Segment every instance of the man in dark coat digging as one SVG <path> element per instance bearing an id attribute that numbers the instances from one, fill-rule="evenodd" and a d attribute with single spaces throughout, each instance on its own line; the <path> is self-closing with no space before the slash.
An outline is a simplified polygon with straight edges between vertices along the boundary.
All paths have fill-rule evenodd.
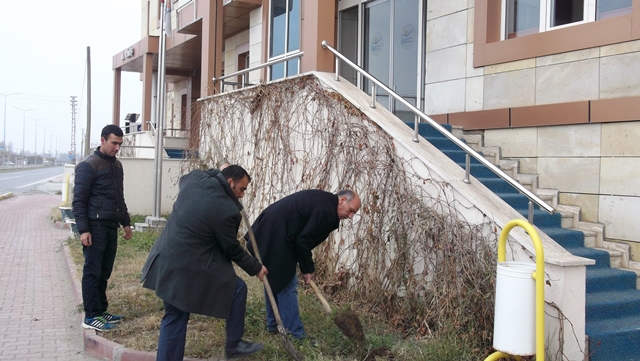
<path id="1" fill-rule="evenodd" d="M 303 340 L 306 336 L 299 312 L 297 290 L 298 281 L 295 267 L 299 265 L 300 270 L 307 285 L 312 278 L 315 268 L 312 256 L 312 250 L 326 239 L 332 231 L 338 228 L 340 219 L 351 219 L 362 205 L 358 194 L 350 190 L 343 190 L 335 194 L 320 190 L 303 190 L 287 196 L 267 207 L 257 218 L 252 227 L 263 263 L 269 270 L 269 279 L 283 324 L 294 339 Z M 267 331 L 277 332 L 275 317 L 268 297 L 265 292 L 267 315 Z M 250 247 L 252 254 L 254 250 Z"/>
<path id="2" fill-rule="evenodd" d="M 142 279 L 144 288 L 155 290 L 156 295 L 164 301 L 165 313 L 161 322 L 156 361 L 183 361 L 187 328 L 190 312 L 226 319 L 226 341 L 225 354 L 227 358 L 240 358 L 257 352 L 264 346 L 260 343 L 253 343 L 242 340 L 246 307 L 247 288 L 245 282 L 235 274 L 232 261 L 250 275 L 256 275 L 261 281 L 267 272 L 266 268 L 246 251 L 238 242 L 237 234 L 242 217 L 240 213 L 242 206 L 237 199 L 242 198 L 251 178 L 243 168 L 236 165 L 229 165 L 221 171 L 215 169 L 206 171 L 194 170 L 181 178 L 178 196 L 164 230 L 153 246 L 143 269 Z"/>

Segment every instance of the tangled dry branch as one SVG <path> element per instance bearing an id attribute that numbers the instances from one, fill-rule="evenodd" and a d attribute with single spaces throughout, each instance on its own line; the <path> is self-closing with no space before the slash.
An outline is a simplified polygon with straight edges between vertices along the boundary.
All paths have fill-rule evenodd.
<path id="1" fill-rule="evenodd" d="M 184 164 L 184 170 L 215 167 L 224 161 L 240 164 L 252 174 L 253 182 L 243 201 L 248 213 L 254 217 L 270 203 L 298 190 L 316 188 L 334 192 L 345 187 L 357 190 L 362 197 L 362 209 L 352 222 L 347 222 L 314 252 L 318 278 L 324 280 L 325 291 L 337 298 L 385 315 L 409 334 L 427 336 L 440 332 L 453 331 L 482 349 L 488 349 L 492 337 L 495 275 L 495 234 L 486 234 L 487 224 L 471 224 L 465 221 L 453 200 L 448 199 L 449 183 L 418 175 L 413 160 L 398 157 L 393 139 L 353 105 L 336 93 L 326 89 L 312 75 L 204 99 L 194 111 L 198 120 L 190 139 L 190 153 L 195 155 Z M 219 144 L 225 159 L 218 159 L 212 142 Z"/>

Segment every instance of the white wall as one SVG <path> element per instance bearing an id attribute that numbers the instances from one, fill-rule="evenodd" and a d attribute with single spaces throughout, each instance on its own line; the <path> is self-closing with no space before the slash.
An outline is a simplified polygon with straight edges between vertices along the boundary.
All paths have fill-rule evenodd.
<path id="1" fill-rule="evenodd" d="M 124 186 L 125 200 L 130 214 L 151 215 L 153 211 L 154 187 L 155 174 L 154 165 L 154 159 L 126 158 L 119 158 L 124 167 Z M 162 214 L 166 214 L 171 212 L 178 190 L 177 182 L 181 174 L 182 159 L 164 159 L 162 167 L 162 188 L 160 201 Z"/>

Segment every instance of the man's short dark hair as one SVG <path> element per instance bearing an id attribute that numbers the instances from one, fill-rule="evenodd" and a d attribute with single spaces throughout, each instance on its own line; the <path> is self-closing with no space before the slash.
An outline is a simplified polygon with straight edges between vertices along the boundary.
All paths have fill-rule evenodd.
<path id="1" fill-rule="evenodd" d="M 241 180 L 246 176 L 247 177 L 249 182 L 251 182 L 251 178 L 247 171 L 243 168 L 241 166 L 235 165 L 230 165 L 226 167 L 221 171 L 221 172 L 226 179 L 231 179 L 235 182 L 239 182 Z"/>
<path id="2" fill-rule="evenodd" d="M 112 134 L 117 137 L 123 137 L 123 132 L 122 130 L 119 126 L 112 124 L 106 126 L 102 129 L 101 136 L 103 138 L 106 140 L 109 139 L 110 134 Z"/>

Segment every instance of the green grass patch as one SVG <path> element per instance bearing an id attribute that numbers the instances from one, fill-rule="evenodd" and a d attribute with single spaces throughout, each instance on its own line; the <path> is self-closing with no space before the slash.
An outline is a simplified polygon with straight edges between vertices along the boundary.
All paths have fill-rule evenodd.
<path id="1" fill-rule="evenodd" d="M 363 325 L 366 340 L 359 342 L 345 337 L 333 322 L 332 316 L 326 314 L 311 288 L 300 283 L 299 291 L 300 311 L 307 333 L 319 343 L 316 347 L 305 341 L 296 345 L 307 360 L 367 360 L 392 360 L 459 361 L 483 359 L 488 350 L 474 350 L 464 344 L 453 332 L 445 338 L 425 338 L 418 335 L 403 334 L 386 320 L 392 318 L 384 315 L 366 313 L 363 307 L 354 307 Z M 161 319 L 164 313 L 162 301 L 151 291 L 142 287 L 139 281 L 149 250 L 159 234 L 150 230 L 149 232 L 134 232 L 131 240 L 119 239 L 118 253 L 108 289 L 109 311 L 127 318 L 114 331 L 100 335 L 131 349 L 155 352 Z M 249 277 L 240 268 L 235 271 L 246 281 L 249 289 L 247 304 L 245 339 L 265 343 L 265 349 L 245 360 L 291 360 L 282 344 L 279 336 L 267 333 L 265 325 L 266 314 L 262 283 L 255 277 Z M 198 315 L 192 315 L 188 327 L 185 357 L 206 359 L 213 358 L 223 358 L 225 341 L 224 320 Z M 70 250 L 78 271 L 81 276 L 83 260 L 81 242 L 77 239 L 69 239 Z M 345 305 L 338 305 L 329 297 L 329 302 L 337 313 Z M 144 216 L 132 216 L 132 222 L 144 222 Z"/>

